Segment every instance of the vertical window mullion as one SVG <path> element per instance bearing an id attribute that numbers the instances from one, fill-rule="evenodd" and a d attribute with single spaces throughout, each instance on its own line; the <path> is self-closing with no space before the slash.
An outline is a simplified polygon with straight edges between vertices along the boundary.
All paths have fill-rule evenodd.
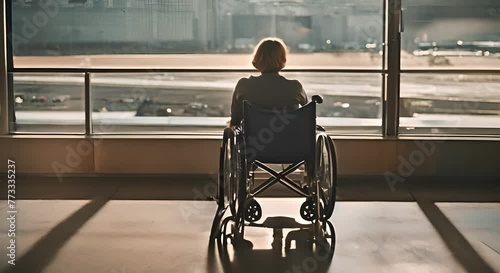
<path id="1" fill-rule="evenodd" d="M 7 53 L 6 63 L 7 65 L 7 72 L 12 72 L 13 70 L 13 55 L 14 55 L 12 43 L 13 39 L 12 28 L 12 2 L 14 1 L 5 1 L 5 3 L 3 7 L 6 9 L 3 11 L 5 15 L 5 29 L 6 33 L 5 37 L 6 41 L 5 42 Z"/>
<path id="2" fill-rule="evenodd" d="M 2 38 L 5 39 L 4 43 L 1 47 L 5 47 L 6 52 L 5 59 L 6 70 L 4 76 L 6 80 L 6 85 L 1 87 L 7 88 L 6 92 L 7 92 L 5 109 L 6 113 L 4 113 L 7 119 L 6 128 L 6 132 L 7 134 L 15 130 L 15 116 L 13 86 L 13 47 L 12 43 L 13 39 L 12 28 L 12 1 L 5 1 L 3 5 L 3 15 L 5 15 L 4 20 L 6 20 L 2 22 L 2 27 L 5 31 L 5 36 Z"/>
<path id="3" fill-rule="evenodd" d="M 91 81 L 90 74 L 91 73 L 87 72 L 85 73 L 84 88 L 85 112 L 85 135 L 90 136 L 88 135 L 92 135 L 92 117 L 91 96 Z"/>
<path id="4" fill-rule="evenodd" d="M 387 49 L 388 45 L 387 32 L 388 11 L 387 8 L 388 4 L 388 0 L 382 0 L 383 21 L 382 42 L 383 42 L 382 49 L 382 70 L 385 70 L 381 75 L 382 79 L 381 86 L 381 92 L 382 114 L 382 118 L 381 123 L 382 121 L 381 134 L 386 137 L 386 123 L 387 103 Z"/>
<path id="5" fill-rule="evenodd" d="M 399 118 L 400 78 L 401 33 L 400 31 L 401 9 L 401 0 L 388 0 L 387 14 L 388 26 L 388 66 L 386 102 L 386 109 L 384 119 L 385 121 L 384 136 L 398 136 Z"/>

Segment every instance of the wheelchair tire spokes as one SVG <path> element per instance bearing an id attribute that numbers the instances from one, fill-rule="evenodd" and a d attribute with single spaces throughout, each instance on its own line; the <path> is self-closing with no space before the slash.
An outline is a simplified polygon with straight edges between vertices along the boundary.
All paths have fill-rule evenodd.
<path id="1" fill-rule="evenodd" d="M 231 146 L 231 140 L 234 134 L 234 132 L 229 128 L 224 131 L 222 145 L 220 149 L 219 164 L 218 186 L 217 203 L 217 210 L 213 220 L 210 236 L 211 241 L 218 237 L 219 243 L 222 236 L 222 225 L 221 221 L 229 205 L 230 194 L 229 188 L 232 177 L 231 154 L 232 151 Z"/>
<path id="2" fill-rule="evenodd" d="M 231 140 L 231 155 L 232 177 L 229 184 L 229 188 L 230 196 L 229 200 L 230 204 L 230 208 L 232 215 L 238 218 L 238 216 L 240 213 L 240 208 L 243 201 L 244 203 L 245 196 L 242 196 L 242 191 L 246 191 L 242 188 L 241 181 L 245 175 L 243 170 L 242 155 L 241 157 L 240 144 L 239 138 L 236 134 Z M 238 221 L 238 219 L 235 220 Z"/>
<path id="3" fill-rule="evenodd" d="M 244 145 L 243 140 L 241 134 L 237 134 L 234 139 L 234 145 L 236 153 L 233 161 L 235 165 L 236 169 L 235 177 L 231 185 L 233 200 L 232 198 L 233 204 L 231 205 L 233 216 L 235 216 L 236 225 L 243 227 L 244 223 L 245 216 L 245 203 L 248 196 L 247 191 L 249 184 L 248 174 L 244 149 Z"/>
<path id="4" fill-rule="evenodd" d="M 231 195 L 231 185 L 234 178 L 234 165 L 232 161 L 233 153 L 234 155 L 232 144 L 232 139 L 231 137 L 225 141 L 224 141 L 222 150 L 223 158 L 222 162 L 223 166 L 221 169 L 222 174 L 220 176 L 221 180 L 221 184 L 218 188 L 222 191 L 222 195 L 219 201 L 222 202 L 222 206 L 225 208 L 230 205 L 232 196 Z"/>
<path id="5" fill-rule="evenodd" d="M 235 131 L 228 128 L 225 132 L 221 152 L 219 182 L 219 206 L 218 211 L 229 207 L 232 216 L 231 220 L 235 222 L 235 226 L 239 229 L 243 230 L 245 208 L 244 204 L 247 197 L 247 174 L 243 148 L 242 138 L 239 131 Z M 222 226 L 226 225 L 228 220 L 222 223 L 218 233 L 224 236 L 223 234 Z"/>
<path id="6" fill-rule="evenodd" d="M 322 134 L 318 137 L 316 151 L 316 166 L 314 182 L 318 184 L 317 188 L 318 200 L 322 205 L 321 220 L 329 219 L 333 213 L 336 192 L 334 183 L 336 179 L 336 166 L 332 149 L 335 148 L 331 144 L 331 139 L 326 134 Z"/>
<path id="7" fill-rule="evenodd" d="M 331 199 L 330 204 L 326 210 L 327 218 L 328 219 L 331 217 L 334 211 L 336 201 L 337 185 L 337 162 L 336 151 L 335 146 L 332 139 L 331 138 L 327 136 L 327 143 L 329 147 L 328 149 L 329 151 L 329 157 L 331 161 L 330 167 L 331 169 L 331 182 L 330 189 L 331 193 L 329 195 Z"/>
<path id="8" fill-rule="evenodd" d="M 321 149 L 321 157 L 320 161 L 321 171 L 319 172 L 320 176 L 320 181 L 319 193 L 324 207 L 327 208 L 331 205 L 332 200 L 331 196 L 332 178 L 332 170 L 331 165 L 332 163 L 330 151 L 328 147 L 326 136 L 322 138 Z M 330 216 L 321 214 L 321 219 L 328 218 Z"/>

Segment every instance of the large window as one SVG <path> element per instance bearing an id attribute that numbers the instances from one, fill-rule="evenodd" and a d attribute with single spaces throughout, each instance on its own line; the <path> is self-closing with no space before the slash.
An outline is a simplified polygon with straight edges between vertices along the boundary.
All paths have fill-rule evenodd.
<path id="1" fill-rule="evenodd" d="M 496 0 L 461 1 L 457 0 L 402 0 L 404 28 L 401 44 L 403 49 L 401 58 L 402 68 L 429 69 L 497 69 L 500 65 L 500 2 Z"/>
<path id="2" fill-rule="evenodd" d="M 105 74 L 93 74 L 91 80 L 93 110 L 92 115 L 93 133 L 142 132 L 158 132 L 163 131 L 176 132 L 196 129 L 199 132 L 220 132 L 229 119 L 232 94 L 235 85 L 242 73 L 175 73 L 123 74 L 107 73 Z M 284 72 L 284 76 L 300 80 L 305 88 L 309 97 L 313 94 L 321 94 L 325 102 L 317 107 L 318 123 L 339 133 L 350 133 L 354 131 L 372 134 L 380 134 L 382 122 L 382 104 L 381 100 L 382 76 L 374 74 L 327 73 L 314 73 L 308 72 L 296 73 Z"/>
<path id="3" fill-rule="evenodd" d="M 20 0 L 11 2 L 12 18 L 10 39 L 12 43 L 13 73 L 17 103 L 13 115 L 13 132 L 84 132 L 96 134 L 158 132 L 220 132 L 229 118 L 232 92 L 239 78 L 257 74 L 251 65 L 252 51 L 261 38 L 272 36 L 280 37 L 286 42 L 289 52 L 286 68 L 295 72 L 284 72 L 285 76 L 300 80 L 309 96 L 322 93 L 326 102 L 318 108 L 319 123 L 340 133 L 355 133 L 378 134 L 382 133 L 384 54 L 384 2 L 380 0 L 366 0 L 355 2 L 343 0 L 321 1 L 264 1 L 214 0 L 150 0 L 26 1 Z M 70 77 L 52 72 L 70 69 L 89 73 L 87 84 L 83 74 L 75 74 Z M 89 126 L 85 126 L 85 99 L 90 101 L 88 108 Z M 43 100 L 20 100 L 24 93 Z M 87 99 L 83 89 L 86 84 L 89 88 Z M 79 86 L 79 96 L 75 95 L 75 85 Z M 27 68 L 31 73 L 15 72 Z"/>
<path id="4" fill-rule="evenodd" d="M 401 65 L 403 70 L 401 75 L 400 124 L 400 134 L 425 134 L 432 133 L 473 134 L 478 133 L 491 134 L 497 132 L 500 127 L 500 50 L 500 2 L 495 0 L 462 1 L 452 0 L 427 1 L 417 0 L 403 0 L 403 19 L 404 31 L 402 37 Z"/>
<path id="5" fill-rule="evenodd" d="M 493 134 L 500 126 L 500 75 L 466 74 L 447 74 L 403 74 L 401 78 L 401 101 L 402 107 L 400 122 L 401 134 L 456 133 L 470 133 L 480 132 L 486 134 Z"/>
<path id="6" fill-rule="evenodd" d="M 11 128 L 15 131 L 20 133 L 39 132 L 64 133 L 85 133 L 84 76 L 82 73 L 16 73 L 10 77 L 13 81 L 13 88 L 14 120 L 11 121 Z"/>
<path id="7" fill-rule="evenodd" d="M 192 131 L 208 133 L 221 131 L 229 119 L 231 99 L 234 84 L 243 75 L 239 73 L 180 73 L 94 73 L 90 74 L 92 134 L 178 132 Z M 338 133 L 353 133 L 380 134 L 382 122 L 382 103 L 381 99 L 382 79 L 380 75 L 368 73 L 342 73 L 284 72 L 284 76 L 300 80 L 306 88 L 307 95 L 318 94 L 324 96 L 324 103 L 318 106 L 318 123 Z M 16 118 L 14 127 L 17 132 L 72 132 L 81 133 L 85 132 L 84 75 L 80 73 L 62 74 L 17 73 L 14 77 L 14 89 Z"/>
<path id="8" fill-rule="evenodd" d="M 216 67 L 251 68 L 249 55 L 262 37 L 278 36 L 286 42 L 292 55 L 288 68 L 337 68 L 341 67 L 358 68 L 382 68 L 383 21 L 383 0 L 348 1 L 344 0 L 316 1 L 297 1 L 293 0 L 277 1 L 260 0 L 254 1 L 228 0 L 104 0 L 68 1 L 52 0 L 36 1 L 19 0 L 12 3 L 12 32 L 14 67 L 81 67 L 210 68 Z"/>
<path id="9" fill-rule="evenodd" d="M 247 1 L 237 0 L 14 0 L 8 2 L 7 14 L 9 79 L 11 133 L 80 133 L 95 134 L 134 133 L 219 133 L 229 118 L 232 92 L 239 78 L 258 74 L 251 65 L 252 51 L 261 38 L 272 36 L 280 37 L 287 43 L 289 54 L 284 75 L 301 81 L 308 95 L 321 94 L 326 100 L 318 109 L 318 122 L 336 134 L 497 134 L 500 130 L 500 28 L 500 2 L 496 0 L 463 1 L 459 0 L 282 0 L 278 1 L 260 0 Z"/>

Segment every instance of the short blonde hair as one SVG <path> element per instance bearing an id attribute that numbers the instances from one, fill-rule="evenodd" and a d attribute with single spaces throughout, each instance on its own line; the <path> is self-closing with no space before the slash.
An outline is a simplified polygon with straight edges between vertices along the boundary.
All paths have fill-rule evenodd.
<path id="1" fill-rule="evenodd" d="M 286 58 L 287 52 L 285 43 L 281 39 L 277 38 L 264 38 L 258 44 L 254 53 L 254 57 L 252 62 L 253 66 L 261 72 L 277 72 L 281 70 L 285 67 L 286 62 Z"/>

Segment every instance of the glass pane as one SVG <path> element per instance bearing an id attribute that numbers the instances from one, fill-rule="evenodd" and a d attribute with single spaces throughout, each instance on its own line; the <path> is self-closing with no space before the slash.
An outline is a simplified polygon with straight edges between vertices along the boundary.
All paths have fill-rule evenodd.
<path id="1" fill-rule="evenodd" d="M 500 125 L 500 75 L 477 75 L 433 74 L 403 74 L 401 78 L 401 92 L 400 125 L 402 134 L 421 133 L 473 133 L 490 134 L 499 133 Z"/>
<path id="2" fill-rule="evenodd" d="M 19 67 L 81 67 L 206 68 L 210 67 L 251 68 L 251 53 L 255 45 L 264 37 L 275 36 L 282 38 L 287 44 L 291 53 L 288 68 L 382 68 L 383 0 L 337 0 L 303 1 L 290 0 L 278 1 L 258 0 L 252 1 L 230 0 L 111 0 L 65 1 L 55 0 L 37 1 L 19 0 L 12 3 L 13 33 L 11 39 L 14 50 L 14 66 Z"/>
<path id="3" fill-rule="evenodd" d="M 404 31 L 402 35 L 402 68 L 470 68 L 493 69 L 500 67 L 500 0 L 482 0 L 474 1 L 452 0 L 427 1 L 417 0 L 402 0 L 403 8 Z"/>
<path id="4" fill-rule="evenodd" d="M 11 120 L 13 131 L 18 132 L 56 133 L 61 132 L 82 133 L 85 131 L 84 92 L 84 74 L 80 73 L 51 74 L 39 73 L 35 74 L 25 73 L 15 73 L 13 76 L 14 100 L 14 120 Z"/>
<path id="5" fill-rule="evenodd" d="M 232 94 L 237 81 L 245 75 L 238 73 L 153 73 L 149 74 L 92 74 L 93 129 L 95 133 L 179 132 L 220 133 L 229 119 Z M 287 78 L 298 79 L 303 85 L 309 98 L 316 93 L 324 96 L 324 103 L 317 108 L 318 123 L 339 134 L 362 133 L 381 134 L 381 76 L 377 74 L 288 73 L 283 73 Z"/>

